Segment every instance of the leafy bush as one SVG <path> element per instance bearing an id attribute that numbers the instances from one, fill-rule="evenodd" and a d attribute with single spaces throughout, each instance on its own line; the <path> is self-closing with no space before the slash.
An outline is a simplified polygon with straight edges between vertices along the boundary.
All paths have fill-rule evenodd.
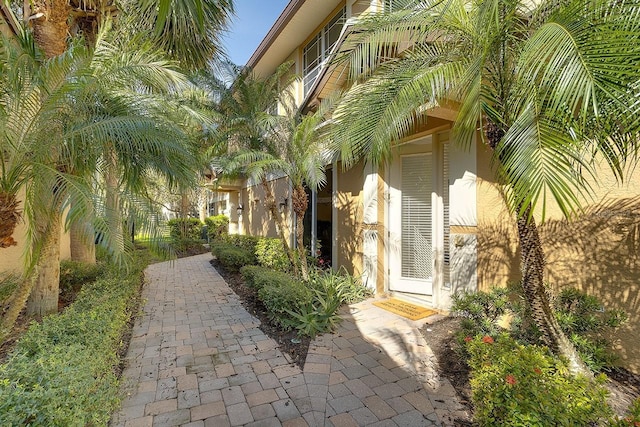
<path id="1" fill-rule="evenodd" d="M 557 297 L 549 293 L 555 316 L 562 330 L 575 346 L 583 360 L 592 371 L 599 372 L 615 364 L 617 357 L 610 351 L 611 346 L 608 338 L 612 329 L 616 328 L 627 320 L 627 314 L 620 310 L 602 311 L 600 302 L 596 297 L 590 296 L 576 289 L 565 289 Z M 488 292 L 453 294 L 452 311 L 462 316 L 461 331 L 457 334 L 458 342 L 464 351 L 466 347 L 461 343 L 465 336 L 496 335 L 504 330 L 498 323 L 505 314 L 513 314 L 509 330 L 512 337 L 521 343 L 532 344 L 538 343 L 540 334 L 530 316 L 519 287 L 513 286 L 509 288 L 495 288 Z"/>
<path id="2" fill-rule="evenodd" d="M 211 246 L 213 256 L 214 254 L 222 266 L 229 272 L 237 272 L 244 266 L 255 264 L 255 257 L 250 251 L 233 245 L 222 243 L 218 243 Z"/>
<path id="3" fill-rule="evenodd" d="M 98 277 L 104 273 L 106 267 L 101 263 L 92 264 L 70 260 L 63 260 L 60 264 L 60 288 L 63 292 L 67 290 L 77 291 L 84 285 L 94 282 Z"/>
<path id="4" fill-rule="evenodd" d="M 221 235 L 219 241 L 228 244 L 239 247 L 248 251 L 254 255 L 256 250 L 256 245 L 260 238 L 260 237 L 244 235 L 232 234 L 225 235 Z"/>
<path id="5" fill-rule="evenodd" d="M 214 240 L 219 238 L 224 235 L 228 235 L 229 218 L 221 213 L 220 215 L 212 216 L 205 218 L 205 224 L 207 228 L 207 234 L 210 240 Z"/>
<path id="6" fill-rule="evenodd" d="M 293 325 L 301 335 L 313 337 L 318 334 L 331 331 L 340 320 L 338 312 L 341 305 L 345 303 L 351 303 L 360 301 L 371 295 L 371 291 L 365 287 L 356 279 L 343 270 L 337 272 L 330 270 L 318 270 L 311 270 L 308 284 L 313 293 L 313 298 L 307 304 L 300 306 L 298 310 L 292 309 L 287 310 L 292 319 Z"/>
<path id="7" fill-rule="evenodd" d="M 198 239 L 186 238 L 177 238 L 171 241 L 170 245 L 177 257 L 181 257 L 199 254 L 208 252 L 207 248 L 203 245 L 203 241 Z"/>
<path id="8" fill-rule="evenodd" d="M 610 420 L 609 421 L 608 425 L 612 427 L 636 427 L 640 426 L 640 398 L 637 398 L 631 405 L 629 409 L 629 413 L 627 416 L 620 418 L 617 417 Z"/>
<path id="9" fill-rule="evenodd" d="M 76 301 L 61 314 L 46 317 L 41 324 L 34 323 L 18 343 L 6 363 L 0 366 L 0 425 L 66 426 L 77 425 L 106 425 L 111 415 L 119 403 L 117 371 L 118 355 L 142 279 L 141 272 L 144 265 L 138 263 L 126 272 L 121 270 L 112 269 L 93 283 L 83 287 Z"/>
<path id="10" fill-rule="evenodd" d="M 603 376 L 598 377 L 595 382 L 585 377 L 574 377 L 569 374 L 566 367 L 559 361 L 550 356 L 546 349 L 538 346 L 523 346 L 504 333 L 494 341 L 491 336 L 479 337 L 469 340 L 467 348 L 470 355 L 469 364 L 472 370 L 471 385 L 476 421 L 483 426 L 585 426 L 605 419 L 610 416 L 610 410 L 606 402 L 607 392 L 602 385 L 607 378 Z"/>
<path id="11" fill-rule="evenodd" d="M 570 288 L 564 290 L 553 300 L 556 316 L 561 328 L 576 347 L 581 357 L 590 368 L 597 372 L 614 365 L 617 359 L 610 349 L 610 341 L 606 338 L 610 335 L 611 331 L 627 321 L 628 317 L 625 311 L 619 310 L 609 310 L 605 311 L 601 309 L 602 305 L 598 298 L 586 294 L 575 289 Z"/>
<path id="12" fill-rule="evenodd" d="M 348 304 L 359 302 L 371 296 L 372 294 L 371 290 L 363 285 L 359 279 L 350 275 L 343 267 L 337 271 L 330 269 L 325 270 L 321 269 L 311 269 L 309 283 L 312 288 L 322 290 L 326 293 L 328 289 L 334 289 L 338 294 L 342 302 Z"/>
<path id="13" fill-rule="evenodd" d="M 302 282 L 285 273 L 279 272 L 272 272 L 267 283 L 262 284 L 258 292 L 258 296 L 263 303 L 271 320 L 286 330 L 291 329 L 295 324 L 289 311 L 297 312 L 311 301 L 312 293 L 310 289 Z"/>
<path id="14" fill-rule="evenodd" d="M 174 239 L 187 238 L 197 240 L 201 238 L 202 224 L 198 218 L 176 218 L 168 221 L 167 224 L 170 230 L 170 236 Z"/>
<path id="15" fill-rule="evenodd" d="M 588 295 L 576 289 L 568 288 L 556 295 L 548 293 L 554 312 L 560 327 L 574 345 L 583 360 L 592 371 L 599 372 L 616 364 L 617 356 L 612 352 L 609 338 L 613 330 L 625 322 L 629 316 L 622 310 L 611 310 L 603 311 L 601 302 L 596 297 Z M 523 343 L 536 343 L 540 334 L 536 327 L 529 319 L 526 306 L 522 301 L 519 288 L 515 293 L 520 297 L 510 306 L 515 318 L 510 329 L 513 337 Z"/>
<path id="16" fill-rule="evenodd" d="M 495 335 L 503 330 L 498 323 L 502 316 L 508 312 L 509 306 L 508 291 L 504 288 L 492 288 L 489 292 L 462 293 L 451 296 L 453 301 L 451 310 L 462 318 L 461 325 L 461 334 L 465 336 L 488 335 Z"/>
<path id="17" fill-rule="evenodd" d="M 281 240 L 276 238 L 260 238 L 255 247 L 255 253 L 258 263 L 263 266 L 276 270 L 285 272 L 291 270 L 291 265 Z"/>

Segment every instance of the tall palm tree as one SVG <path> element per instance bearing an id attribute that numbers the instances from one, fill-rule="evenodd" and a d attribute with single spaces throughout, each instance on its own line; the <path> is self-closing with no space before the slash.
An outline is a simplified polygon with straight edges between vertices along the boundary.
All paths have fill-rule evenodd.
<path id="1" fill-rule="evenodd" d="M 154 2 L 132 0 L 120 4 L 128 13 L 124 14 L 128 19 L 121 19 L 121 25 L 131 32 L 146 35 L 158 46 L 168 49 L 168 54 L 180 61 L 183 68 L 196 68 L 203 65 L 214 55 L 221 52 L 218 37 L 226 25 L 233 10 L 233 3 L 229 0 L 180 0 L 173 2 L 164 1 L 158 10 Z M 79 35 L 84 35 L 85 42 L 91 47 L 101 27 L 117 9 L 111 1 L 91 3 L 62 0 L 40 0 L 25 4 L 24 27 L 33 29 L 32 53 L 36 54 L 42 51 L 49 60 L 62 56 L 76 45 Z M 35 269 L 39 276 L 35 287 L 42 292 L 32 293 L 31 309 L 41 313 L 55 310 L 53 300 L 57 298 L 59 247 L 55 242 L 62 223 L 60 219 L 39 214 L 38 219 L 43 222 L 36 229 L 47 234 L 40 239 L 51 243 L 44 246 L 44 255 L 38 258 L 41 266 Z M 51 137 L 45 141 L 50 153 L 48 164 L 53 169 L 64 172 L 66 167 L 64 155 L 68 154 L 61 139 L 51 138 L 60 134 L 52 131 Z M 55 181 L 53 186 L 43 187 L 41 199 L 44 205 L 51 205 L 52 200 L 59 203 Z M 0 199 L 3 218 L 12 219 L 11 213 L 17 205 L 13 199 L 4 195 Z M 60 206 L 54 206 L 53 212 L 60 211 Z M 12 242 L 3 238 L 6 245 Z"/>
<path id="2" fill-rule="evenodd" d="M 621 178 L 625 159 L 634 154 L 633 138 L 638 136 L 640 71 L 640 10 L 635 1 L 575 0 L 529 2 L 520 0 L 427 0 L 409 2 L 407 8 L 363 20 L 352 34 L 340 61 L 349 65 L 353 83 L 336 113 L 338 150 L 347 165 L 363 157 L 376 163 L 390 158 L 393 142 L 411 133 L 419 121 L 427 120 L 428 109 L 442 105 L 456 105 L 458 113 L 453 129 L 456 141 L 468 147 L 479 128 L 481 138 L 492 150 L 492 162 L 499 181 L 506 186 L 508 204 L 517 216 L 518 233 L 522 254 L 522 287 L 531 313 L 544 341 L 554 351 L 567 357 L 573 371 L 587 372 L 574 348 L 561 331 L 552 313 L 543 282 L 545 260 L 533 213 L 537 206 L 544 213 L 550 198 L 567 216 L 580 209 L 581 200 L 590 196 L 591 190 L 586 178 L 596 175 L 596 158 L 604 159 L 615 175 Z"/>
<path id="3" fill-rule="evenodd" d="M 254 173 L 246 169 L 248 165 L 255 171 L 255 175 L 265 194 L 265 205 L 276 222 L 279 235 L 286 253 L 297 276 L 298 270 L 296 261 L 287 239 L 286 225 L 278 209 L 278 205 L 265 169 L 261 171 L 260 164 L 255 162 L 255 158 L 276 158 L 278 153 L 278 129 L 281 119 L 275 110 L 278 105 L 285 106 L 293 105 L 293 96 L 289 89 L 297 77 L 290 72 L 290 62 L 279 66 L 275 73 L 264 79 L 258 77 L 248 68 L 239 70 L 237 76 L 229 88 L 223 87 L 219 96 L 218 111 L 220 120 L 212 134 L 209 156 L 225 163 L 223 169 L 227 175 L 242 173 Z"/>
<path id="4" fill-rule="evenodd" d="M 233 163 L 239 167 L 249 176 L 257 181 L 261 181 L 267 174 L 276 174 L 287 178 L 292 188 L 291 202 L 296 219 L 296 243 L 301 276 L 304 280 L 308 279 L 307 255 L 303 240 L 304 232 L 304 217 L 308 208 L 308 198 L 306 189 L 316 191 L 326 183 L 325 169 L 330 160 L 330 153 L 327 141 L 326 127 L 321 125 L 326 120 L 324 107 L 314 113 L 303 115 L 296 111 L 288 111 L 286 115 L 280 116 L 278 125 L 273 128 L 273 138 L 277 141 L 274 152 L 270 153 L 256 150 L 235 153 L 232 157 Z"/>

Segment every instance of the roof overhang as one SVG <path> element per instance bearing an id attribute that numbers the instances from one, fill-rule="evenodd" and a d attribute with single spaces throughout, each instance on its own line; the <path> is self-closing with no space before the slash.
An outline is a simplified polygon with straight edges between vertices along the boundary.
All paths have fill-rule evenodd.
<path id="1" fill-rule="evenodd" d="M 280 64 L 284 63 L 291 54 L 323 23 L 327 16 L 343 2 L 342 0 L 291 0 L 280 15 L 250 58 L 246 65 L 254 70 L 256 74 L 265 77 L 271 74 Z"/>

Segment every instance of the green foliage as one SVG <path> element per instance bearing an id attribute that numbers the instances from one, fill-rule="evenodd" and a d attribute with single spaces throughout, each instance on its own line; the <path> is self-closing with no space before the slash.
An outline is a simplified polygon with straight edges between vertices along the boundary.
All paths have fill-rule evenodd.
<path id="1" fill-rule="evenodd" d="M 212 252 L 224 268 L 230 272 L 237 272 L 244 266 L 255 264 L 255 258 L 252 252 L 240 247 L 224 243 L 217 243 L 211 246 Z"/>
<path id="2" fill-rule="evenodd" d="M 204 245 L 202 240 L 198 239 L 188 238 L 176 238 L 171 241 L 170 245 L 173 250 L 178 257 L 187 256 L 197 254 L 205 253 L 208 251 Z"/>
<path id="3" fill-rule="evenodd" d="M 599 372 L 616 364 L 617 357 L 611 350 L 610 338 L 612 330 L 624 323 L 628 318 L 627 313 L 621 310 L 611 310 L 603 311 L 602 304 L 597 297 L 588 295 L 574 288 L 566 288 L 556 296 L 549 294 L 556 318 L 562 330 L 574 345 L 582 359 L 593 372 Z M 512 336 L 522 342 L 535 342 L 539 334 L 531 321 L 529 321 L 526 306 L 522 303 L 523 299 L 521 295 L 511 306 L 511 310 L 514 314 L 514 321 L 511 328 Z"/>
<path id="4" fill-rule="evenodd" d="M 0 425 L 67 426 L 106 425 L 111 415 L 119 403 L 117 369 L 119 362 L 117 355 L 122 345 L 122 338 L 133 310 L 142 278 L 141 274 L 144 264 L 137 261 L 126 271 L 112 268 L 96 281 L 83 287 L 76 301 L 61 314 L 46 317 L 41 324 L 33 323 L 21 339 L 5 364 L 0 366 Z"/>
<path id="5" fill-rule="evenodd" d="M 311 269 L 310 274 L 309 283 L 312 288 L 321 290 L 327 293 L 330 289 L 336 291 L 342 303 L 350 304 L 362 301 L 372 295 L 371 290 L 364 286 L 359 279 L 350 275 L 343 267 L 337 271 L 330 269 Z"/>
<path id="6" fill-rule="evenodd" d="M 637 398 L 631 405 L 629 409 L 629 413 L 626 417 L 619 418 L 618 417 L 610 419 L 608 425 L 612 427 L 636 427 L 640 426 L 640 398 Z"/>
<path id="7" fill-rule="evenodd" d="M 627 314 L 621 310 L 609 310 L 605 312 L 601 309 L 602 305 L 597 298 L 572 288 L 563 290 L 556 298 L 549 293 L 552 307 L 561 328 L 575 346 L 583 360 L 592 371 L 599 372 L 614 365 L 617 359 L 611 351 L 611 346 L 608 338 L 612 329 L 616 328 L 627 320 Z M 523 344 L 536 344 L 540 335 L 528 312 L 522 296 L 520 287 L 512 286 L 507 289 L 503 288 L 494 288 L 489 292 L 453 294 L 452 311 L 462 316 L 461 329 L 457 334 L 457 340 L 464 354 L 466 348 L 463 344 L 464 338 L 487 335 L 494 336 L 504 331 L 499 322 L 503 315 L 512 314 L 513 318 L 509 327 L 509 332 L 514 339 Z"/>
<path id="8" fill-rule="evenodd" d="M 279 271 L 285 272 L 291 270 L 291 265 L 281 239 L 275 238 L 263 238 L 265 237 L 259 239 L 255 247 L 255 253 L 258 263 L 263 266 Z"/>
<path id="9" fill-rule="evenodd" d="M 468 342 L 467 349 L 470 355 L 469 364 L 472 370 L 471 385 L 476 421 L 482 426 L 583 426 L 603 420 L 610 416 L 610 410 L 606 402 L 607 392 L 603 385 L 606 377 L 600 376 L 594 381 L 582 376 L 575 377 L 568 373 L 566 366 L 552 357 L 546 348 L 535 346 L 523 346 L 504 333 L 494 341 L 490 336 L 478 337 Z"/>
<path id="10" fill-rule="evenodd" d="M 313 293 L 313 299 L 296 310 L 286 310 L 293 319 L 293 324 L 300 334 L 312 337 L 320 333 L 330 332 L 340 320 L 338 311 L 342 304 L 358 302 L 371 295 L 371 291 L 365 287 L 355 278 L 343 270 L 336 272 L 332 270 L 311 270 L 308 284 Z"/>
<path id="11" fill-rule="evenodd" d="M 215 240 L 228 233 L 229 218 L 223 214 L 219 214 L 221 215 L 211 216 L 205 218 L 205 224 L 207 228 L 207 234 L 210 240 Z"/>
<path id="12" fill-rule="evenodd" d="M 72 260 L 63 260 L 60 264 L 60 288 L 61 292 L 72 291 L 77 292 L 83 285 L 94 282 L 98 277 L 104 273 L 105 267 L 103 263 L 90 264 Z"/>
<path id="13" fill-rule="evenodd" d="M 271 320 L 286 330 L 291 329 L 296 324 L 289 311 L 300 312 L 301 308 L 309 304 L 312 298 L 312 292 L 305 284 L 288 274 L 280 272 L 272 272 L 273 274 L 268 282 L 263 284 L 257 294 L 267 310 Z"/>
<path id="14" fill-rule="evenodd" d="M 504 288 L 493 288 L 488 292 L 462 293 L 451 296 L 453 301 L 451 310 L 462 317 L 461 325 L 462 329 L 461 333 L 465 336 L 488 335 L 497 335 L 502 329 L 498 323 L 501 317 L 507 313 L 509 308 L 508 291 Z"/>
<path id="15" fill-rule="evenodd" d="M 274 283 L 280 283 L 285 277 L 289 278 L 292 276 L 261 266 L 246 266 L 241 269 L 246 285 L 256 291 L 258 291 L 264 287 Z"/>
<path id="16" fill-rule="evenodd" d="M 222 235 L 219 240 L 224 243 L 239 247 L 248 251 L 253 254 L 255 254 L 257 244 L 260 238 L 260 237 L 244 235 L 232 234 L 228 234 L 226 235 Z"/>
<path id="17" fill-rule="evenodd" d="M 174 239 L 187 238 L 196 240 L 201 238 L 202 227 L 203 225 L 198 218 L 176 218 L 168 221 L 167 224 L 170 230 L 170 236 Z"/>
<path id="18" fill-rule="evenodd" d="M 9 274 L 3 273 L 0 277 L 0 312 L 2 311 L 2 307 L 6 304 L 14 291 L 18 286 L 20 282 L 19 276 L 15 274 Z"/>

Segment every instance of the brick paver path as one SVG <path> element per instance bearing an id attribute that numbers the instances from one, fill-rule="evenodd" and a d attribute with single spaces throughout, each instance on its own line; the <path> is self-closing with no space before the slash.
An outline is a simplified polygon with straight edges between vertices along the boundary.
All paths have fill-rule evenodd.
<path id="1" fill-rule="evenodd" d="M 373 307 L 369 301 L 351 306 L 344 312 L 344 320 L 336 332 L 318 337 L 311 345 L 303 372 L 259 328 L 259 321 L 245 310 L 237 297 L 209 262 L 211 255 L 206 254 L 149 266 L 143 294 L 143 312 L 135 324 L 123 375 L 123 387 L 126 394 L 121 410 L 114 415 L 111 425 L 127 427 L 142 426 L 312 426 L 428 426 L 451 425 L 451 419 L 460 409 L 455 392 L 447 381 L 438 377 L 433 367 L 434 358 L 417 329 L 420 325 Z"/>

